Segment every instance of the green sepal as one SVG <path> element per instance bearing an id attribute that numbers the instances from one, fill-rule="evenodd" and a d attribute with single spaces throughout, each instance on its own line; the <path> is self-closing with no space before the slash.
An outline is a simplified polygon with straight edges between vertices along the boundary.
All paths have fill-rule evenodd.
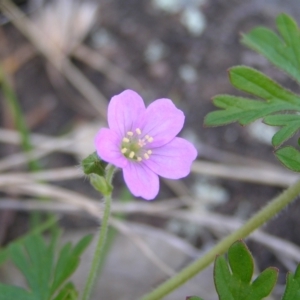
<path id="1" fill-rule="evenodd" d="M 106 196 L 111 194 L 112 190 L 113 190 L 113 186 L 106 181 L 105 177 L 97 175 L 98 174 L 91 174 L 89 177 L 91 183 L 96 190 L 100 192 L 104 195 Z"/>
<path id="2" fill-rule="evenodd" d="M 253 274 L 254 265 L 252 256 L 246 245 L 241 241 L 237 241 L 228 249 L 228 263 L 223 256 L 218 256 L 215 261 L 214 272 L 214 279 L 217 292 L 220 300 L 260 300 L 268 296 L 271 292 L 275 285 L 277 280 L 278 270 L 274 268 L 269 268 L 264 271 L 252 282 L 251 281 Z"/>
<path id="3" fill-rule="evenodd" d="M 298 150 L 291 146 L 287 146 L 277 150 L 275 153 L 276 157 L 278 158 L 280 162 L 288 168 L 296 172 L 300 172 L 300 153 Z"/>
<path id="4" fill-rule="evenodd" d="M 81 164 L 84 172 L 86 175 L 95 174 L 99 175 L 100 176 L 105 176 L 105 169 L 108 163 L 100 159 L 96 152 L 93 153 L 84 159 L 83 159 Z"/>

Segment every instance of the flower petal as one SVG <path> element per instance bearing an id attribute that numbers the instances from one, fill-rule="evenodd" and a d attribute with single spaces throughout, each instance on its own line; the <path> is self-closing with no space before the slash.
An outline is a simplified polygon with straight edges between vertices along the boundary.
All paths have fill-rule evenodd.
<path id="1" fill-rule="evenodd" d="M 143 162 L 152 170 L 152 171 L 161 176 L 166 178 L 173 179 L 178 179 L 187 176 L 190 172 L 191 165 L 197 156 L 197 151 L 191 143 L 184 139 L 176 137 L 172 141 L 165 145 L 161 147 L 153 149 L 150 159 Z"/>
<path id="2" fill-rule="evenodd" d="M 127 166 L 123 170 L 123 174 L 126 184 L 133 195 L 142 197 L 147 200 L 151 200 L 155 198 L 158 193 L 159 189 L 159 180 L 157 175 L 151 171 L 148 167 L 141 163 L 133 163 L 129 162 Z"/>
<path id="3" fill-rule="evenodd" d="M 102 128 L 97 134 L 95 138 L 95 145 L 97 153 L 101 159 L 114 165 L 121 168 L 125 167 L 128 163 L 128 160 L 124 157 L 120 150 L 120 146 L 121 142 L 120 138 L 117 133 L 110 129 L 106 128 Z"/>
<path id="4" fill-rule="evenodd" d="M 146 111 L 140 118 L 139 125 L 143 132 L 143 134 L 147 134 L 153 138 L 153 142 L 151 143 L 151 147 L 159 147 L 171 141 L 179 132 L 183 126 L 185 117 L 182 111 L 176 108 L 172 101 L 168 99 L 158 99 L 152 103 L 147 107 Z"/>
<path id="5" fill-rule="evenodd" d="M 131 90 L 126 90 L 121 93 L 113 97 L 110 102 L 108 108 L 108 122 L 110 129 L 116 131 L 120 136 L 124 136 L 128 130 L 129 131 L 134 130 L 136 127 L 135 123 L 140 116 L 145 110 L 144 100 L 135 92 Z"/>

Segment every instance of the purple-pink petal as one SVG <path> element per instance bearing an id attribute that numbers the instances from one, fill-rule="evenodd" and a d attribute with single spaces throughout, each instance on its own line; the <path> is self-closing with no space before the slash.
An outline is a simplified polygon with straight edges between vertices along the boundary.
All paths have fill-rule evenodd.
<path id="1" fill-rule="evenodd" d="M 146 134 L 154 138 L 152 144 L 151 142 L 151 147 L 158 147 L 163 145 L 169 142 L 179 133 L 183 126 L 185 117 L 182 111 L 176 108 L 172 101 L 168 99 L 158 99 L 149 105 L 143 115 L 141 115 L 138 125 L 142 130 L 143 134 Z"/>
<path id="2" fill-rule="evenodd" d="M 197 151 L 193 145 L 189 142 L 184 139 L 176 137 L 172 141 L 165 145 L 161 147 L 153 149 L 153 152 L 149 160 L 146 160 L 145 163 L 152 171 L 161 176 L 166 178 L 173 179 L 178 179 L 187 176 L 190 172 L 191 165 L 197 156 Z"/>
<path id="3" fill-rule="evenodd" d="M 121 142 L 119 135 L 114 131 L 110 129 L 106 128 L 102 128 L 97 134 L 95 138 L 95 145 L 98 156 L 105 161 L 110 163 L 118 167 L 123 168 L 128 164 L 127 160 L 123 155 L 120 150 L 120 146 Z"/>
<path id="4" fill-rule="evenodd" d="M 151 200 L 155 198 L 158 193 L 159 189 L 159 181 L 158 176 L 142 163 L 137 163 L 129 162 L 127 166 L 123 170 L 123 175 L 127 186 L 133 195 L 138 196 L 136 197 L 141 197 L 147 200 Z"/>
<path id="5" fill-rule="evenodd" d="M 126 90 L 121 93 L 113 97 L 110 102 L 108 108 L 108 122 L 110 129 L 116 131 L 120 136 L 124 136 L 128 130 L 129 131 L 134 130 L 136 127 L 135 123 L 141 114 L 145 111 L 145 107 L 144 102 L 140 95 L 135 92 L 131 90 Z"/>

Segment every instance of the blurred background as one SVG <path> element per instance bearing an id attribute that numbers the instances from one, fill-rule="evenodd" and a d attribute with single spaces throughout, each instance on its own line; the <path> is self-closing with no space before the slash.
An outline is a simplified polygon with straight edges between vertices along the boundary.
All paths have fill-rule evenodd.
<path id="1" fill-rule="evenodd" d="M 226 70 L 232 66 L 242 64 L 256 68 L 295 92 L 299 92 L 299 87 L 262 57 L 239 43 L 240 35 L 257 26 L 266 26 L 275 30 L 275 17 L 282 12 L 288 13 L 300 23 L 300 6 L 298 0 L 146 0 L 81 0 L 18 0 L 14 1 L 2 0 L 0 4 L 0 69 L 2 92 L 0 96 L 0 242 L 3 247 L 29 229 L 32 211 L 52 212 L 57 216 L 66 240 L 77 240 L 85 233 L 97 230 L 102 208 L 101 196 L 94 191 L 82 174 L 79 162 L 94 151 L 93 138 L 97 131 L 106 124 L 106 108 L 110 98 L 128 88 L 139 92 L 148 104 L 157 98 L 170 98 L 186 115 L 185 125 L 180 135 L 196 145 L 199 155 L 189 177 L 179 181 L 161 180 L 161 190 L 156 200 L 149 202 L 133 197 L 124 185 L 121 172 L 116 173 L 111 237 L 107 258 L 102 268 L 94 299 L 132 300 L 137 299 L 211 248 L 218 240 L 236 228 L 283 189 L 297 180 L 298 175 L 284 169 L 272 154 L 271 139 L 276 130 L 257 121 L 246 128 L 233 124 L 218 128 L 203 128 L 203 121 L 206 114 L 214 109 L 210 99 L 217 94 L 239 94 L 229 83 Z M 271 299 L 280 299 L 287 270 L 293 271 L 300 258 L 300 204 L 296 202 L 246 241 L 256 260 L 257 272 L 271 265 L 280 268 L 279 282 Z M 212 267 L 164 299 L 184 300 L 186 296 L 197 295 L 207 300 L 217 299 L 213 286 Z M 6 262 L 0 269 L 0 281 L 21 285 L 26 284 L 10 263 Z M 79 287 L 83 286 L 92 254 L 92 245 L 83 257 L 81 266 L 74 278 Z"/>

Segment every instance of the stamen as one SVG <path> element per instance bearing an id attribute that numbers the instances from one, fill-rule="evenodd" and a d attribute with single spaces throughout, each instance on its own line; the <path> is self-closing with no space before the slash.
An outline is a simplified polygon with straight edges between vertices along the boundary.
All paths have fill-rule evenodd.
<path id="1" fill-rule="evenodd" d="M 130 140 L 128 138 L 124 137 L 122 140 L 123 142 L 128 143 L 129 143 Z"/>
<path id="2" fill-rule="evenodd" d="M 151 137 L 148 135 L 146 135 L 145 138 L 147 140 Z"/>
<path id="3" fill-rule="evenodd" d="M 122 148 L 121 151 L 121 153 L 125 154 L 126 153 L 128 149 L 126 148 Z"/>
<path id="4" fill-rule="evenodd" d="M 149 155 L 146 153 L 144 153 L 144 157 L 145 159 L 149 159 Z"/>
<path id="5" fill-rule="evenodd" d="M 133 136 L 133 132 L 129 131 L 127 133 L 128 136 Z"/>
<path id="6" fill-rule="evenodd" d="M 151 155 L 152 154 L 152 150 L 149 150 L 148 149 L 147 154 Z"/>
<path id="7" fill-rule="evenodd" d="M 131 160 L 134 156 L 135 154 L 132 150 L 129 154 L 129 158 L 131 158 Z"/>
<path id="8" fill-rule="evenodd" d="M 141 134 L 141 130 L 138 128 L 137 127 L 136 132 L 139 136 Z"/>
<path id="9" fill-rule="evenodd" d="M 150 144 L 153 140 L 153 137 L 148 137 L 148 139 L 147 139 Z"/>
<path id="10" fill-rule="evenodd" d="M 141 148 L 142 147 L 146 144 L 144 140 L 139 139 L 138 144 Z"/>
<path id="11" fill-rule="evenodd" d="M 137 157 L 137 161 L 139 162 L 143 160 L 142 159 L 141 157 Z"/>

